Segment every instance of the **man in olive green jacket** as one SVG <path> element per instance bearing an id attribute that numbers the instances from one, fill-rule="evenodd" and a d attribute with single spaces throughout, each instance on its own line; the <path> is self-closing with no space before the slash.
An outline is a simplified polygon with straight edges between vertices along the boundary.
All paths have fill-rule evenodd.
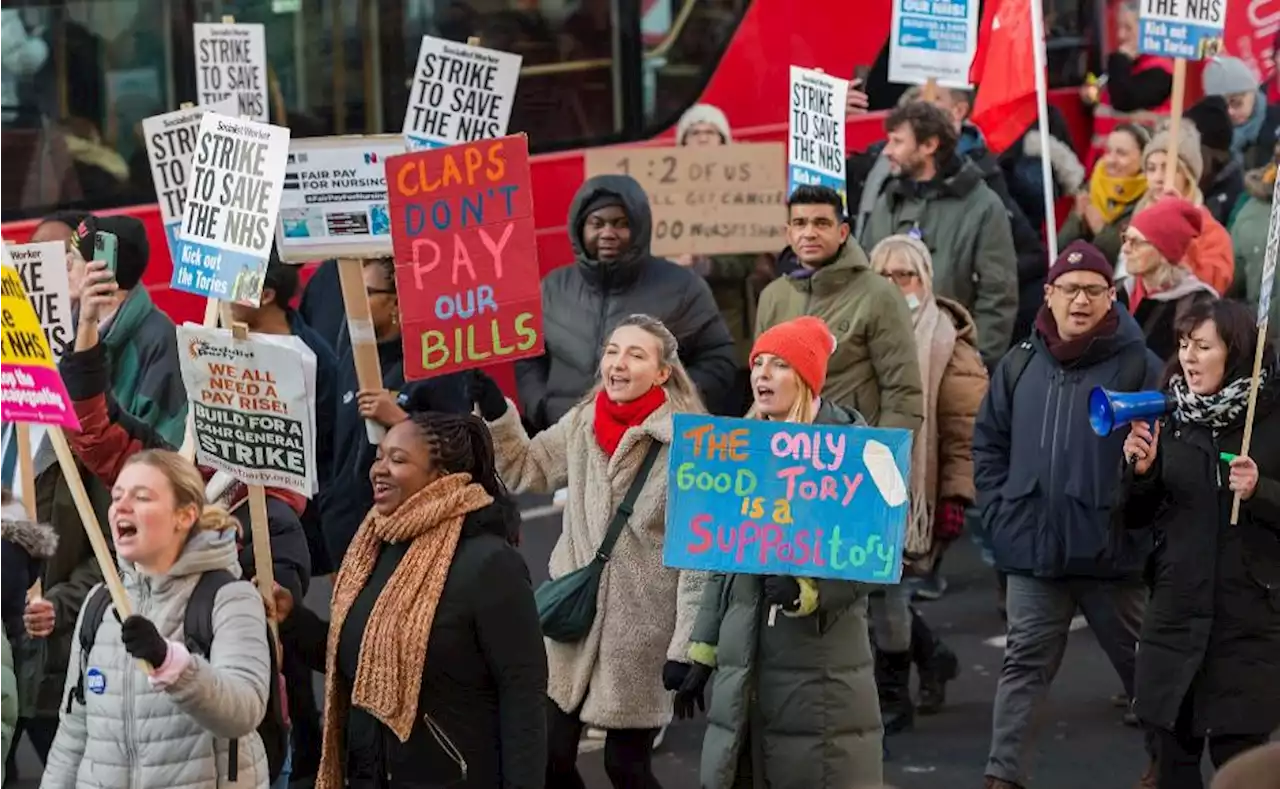
<path id="1" fill-rule="evenodd" d="M 768 328 L 806 314 L 823 319 L 837 340 L 822 397 L 839 405 L 857 410 L 872 426 L 918 429 L 923 417 L 922 387 L 912 321 L 908 306 L 896 286 L 874 273 L 863 250 L 851 236 L 840 196 L 830 188 L 801 185 L 788 199 L 790 252 L 794 252 L 800 267 L 771 283 L 761 294 L 756 323 L 757 336 Z"/>
<path id="2" fill-rule="evenodd" d="M 982 172 L 973 164 L 956 155 L 958 136 L 950 116 L 931 104 L 915 101 L 895 110 L 885 122 L 888 139 L 884 151 L 897 174 L 885 186 L 863 228 L 860 241 L 866 250 L 894 234 L 908 234 L 924 242 L 932 256 L 935 293 L 960 303 L 973 315 L 978 332 L 978 347 L 988 368 L 997 363 L 1009 346 L 1018 308 L 1017 258 L 1009 216 L 999 196 L 986 185 Z"/>

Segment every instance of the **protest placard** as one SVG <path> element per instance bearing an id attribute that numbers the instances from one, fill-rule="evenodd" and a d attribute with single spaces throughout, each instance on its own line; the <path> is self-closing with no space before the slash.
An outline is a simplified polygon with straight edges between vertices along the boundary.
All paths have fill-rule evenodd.
<path id="1" fill-rule="evenodd" d="M 832 188 L 844 198 L 847 192 L 845 169 L 845 105 L 849 82 L 820 72 L 793 66 L 790 70 L 790 98 L 787 194 L 800 185 L 822 185 Z"/>
<path id="2" fill-rule="evenodd" d="M 1191 60 L 1199 60 L 1215 56 L 1222 50 L 1227 11 L 1227 0 L 1141 0 L 1138 49 L 1140 53 Z"/>
<path id="3" fill-rule="evenodd" d="M 542 354 L 543 349 L 540 286 L 530 185 L 527 138 L 521 134 L 441 149 L 405 154 L 388 159 L 386 164 L 404 350 L 405 378 L 413 380 Z"/>
<path id="4" fill-rule="evenodd" d="M 924 84 L 932 79 L 939 85 L 964 89 L 970 86 L 968 75 L 976 47 L 979 5 L 978 0 L 894 0 L 890 33 L 889 82 L 906 84 Z"/>
<path id="5" fill-rule="evenodd" d="M 235 109 L 230 113 L 263 122 L 269 121 L 267 91 L 267 67 L 264 26 L 260 24 L 236 23 L 197 23 L 193 25 L 195 64 L 198 103 L 205 106 L 231 97 L 236 101 Z"/>
<path id="6" fill-rule="evenodd" d="M 21 278 L 26 295 L 48 340 L 55 362 L 62 357 L 74 342 L 74 329 L 71 318 L 66 246 L 61 242 L 48 242 L 8 246 L 9 260 Z"/>
<path id="7" fill-rule="evenodd" d="M 511 53 L 423 36 L 402 129 L 409 151 L 431 149 L 505 135 L 515 97 L 522 57 Z"/>
<path id="8" fill-rule="evenodd" d="M 61 379 L 45 333 L 27 296 L 22 279 L 10 261 L 8 245 L 4 245 L 2 280 L 0 284 L 0 422 L 25 422 L 69 427 L 78 431 L 80 425 L 65 387 Z"/>
<path id="9" fill-rule="evenodd" d="M 204 114 L 211 111 L 230 116 L 236 115 L 237 102 L 233 97 L 209 105 L 183 109 L 146 118 L 142 120 L 142 130 L 154 186 L 171 256 L 175 261 L 178 257 L 178 236 L 188 188 L 187 181 L 200 123 Z"/>
<path id="10" fill-rule="evenodd" d="M 668 473 L 668 495 L 664 564 L 676 568 L 722 572 L 793 575 L 881 583 L 899 582 L 907 518 L 912 436 L 909 430 L 790 423 L 678 414 L 674 418 Z"/>
<path id="11" fill-rule="evenodd" d="M 177 289 L 213 298 L 257 305 L 261 294 L 263 273 L 275 238 L 275 228 L 288 153 L 289 132 L 287 128 L 232 118 L 208 111 L 200 122 L 189 182 L 171 285 Z"/>
<path id="12" fill-rule="evenodd" d="M 296 139 L 291 141 L 284 181 L 277 234 L 277 246 L 283 259 L 300 262 L 331 257 L 372 257 L 390 255 L 392 251 L 385 166 L 388 157 L 406 152 L 404 137 L 395 134 L 363 137 L 337 137 Z"/>
<path id="13" fill-rule="evenodd" d="M 745 143 L 713 147 L 648 147 L 592 149 L 585 154 L 586 177 L 609 173 L 628 175 L 637 180 L 649 197 L 653 221 L 651 252 L 663 256 L 773 252 L 785 245 L 786 191 L 784 150 L 780 143 Z"/>
<path id="14" fill-rule="evenodd" d="M 237 341 L 227 329 L 209 329 L 191 324 L 178 327 L 181 368 L 194 416 L 197 462 L 230 473 L 247 484 L 289 489 L 310 497 L 316 481 L 314 419 L 308 398 L 302 355 L 295 349 L 253 337 Z"/>

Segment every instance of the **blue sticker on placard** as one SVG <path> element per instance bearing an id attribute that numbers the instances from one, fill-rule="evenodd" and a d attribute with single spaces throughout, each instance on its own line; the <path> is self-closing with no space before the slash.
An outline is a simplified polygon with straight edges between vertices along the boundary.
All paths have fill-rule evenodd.
<path id="1" fill-rule="evenodd" d="M 99 669 L 95 667 L 91 667 L 86 672 L 86 686 L 89 691 L 97 695 L 104 695 L 106 688 L 106 679 L 104 673 Z"/>

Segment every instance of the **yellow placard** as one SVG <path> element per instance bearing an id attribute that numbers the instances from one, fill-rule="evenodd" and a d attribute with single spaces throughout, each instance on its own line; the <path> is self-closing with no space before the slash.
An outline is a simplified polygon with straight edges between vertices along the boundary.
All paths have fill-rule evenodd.
<path id="1" fill-rule="evenodd" d="M 3 268 L 3 278 L 0 284 L 0 328 L 2 335 L 0 346 L 0 362 L 4 365 L 37 366 L 53 369 L 55 364 L 47 339 L 36 314 L 28 299 L 20 276 L 12 266 L 5 264 Z"/>

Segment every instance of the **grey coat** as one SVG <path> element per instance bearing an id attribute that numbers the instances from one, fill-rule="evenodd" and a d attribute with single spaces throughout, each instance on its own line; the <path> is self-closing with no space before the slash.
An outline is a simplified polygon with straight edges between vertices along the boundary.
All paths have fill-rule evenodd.
<path id="1" fill-rule="evenodd" d="M 700 660 L 714 646 L 716 667 L 700 768 L 702 789 L 732 789 L 743 760 L 750 759 L 752 785 L 759 789 L 866 789 L 882 785 L 882 728 L 866 620 L 868 585 L 817 578 L 817 610 L 806 616 L 777 615 L 773 627 L 768 625 L 770 607 L 763 601 L 763 576 L 740 574 L 714 574 L 704 589 L 701 611 L 693 629 L 691 656 Z M 824 401 L 815 422 L 830 424 L 866 424 L 859 415 Z"/>
<path id="2" fill-rule="evenodd" d="M 112 613 L 105 616 L 89 656 L 84 705 L 73 701 L 68 712 L 65 706 L 41 784 L 42 789 L 85 787 L 129 787 L 133 789 L 220 789 L 226 787 L 265 789 L 269 782 L 265 748 L 255 730 L 265 714 L 270 671 L 264 606 L 256 589 L 248 583 L 231 583 L 218 591 L 213 614 L 214 637 L 210 660 L 193 655 L 187 669 L 166 689 L 153 689 L 137 663 L 123 648 L 120 624 Z M 195 534 L 167 576 L 146 576 L 124 562 L 123 581 L 135 613 L 151 620 L 166 639 L 180 642 L 187 601 L 202 572 L 221 569 L 241 575 L 233 530 Z M 80 651 L 78 636 L 73 642 L 66 692 L 70 693 L 79 679 Z M 238 781 L 233 784 L 227 780 L 229 742 L 238 738 Z"/>

